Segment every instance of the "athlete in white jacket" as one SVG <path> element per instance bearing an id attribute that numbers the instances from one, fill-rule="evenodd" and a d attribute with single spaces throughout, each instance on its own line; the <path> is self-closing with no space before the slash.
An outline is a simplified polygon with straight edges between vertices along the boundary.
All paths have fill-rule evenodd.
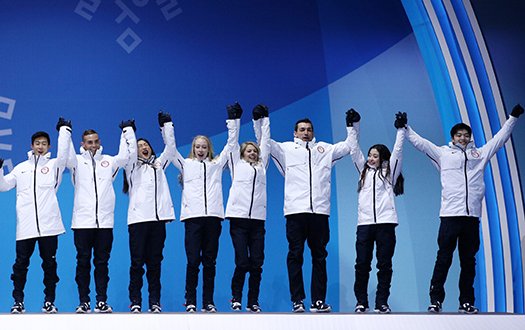
<path id="1" fill-rule="evenodd" d="M 461 270 L 459 284 L 460 293 L 459 302 L 459 313 L 475 314 L 479 311 L 474 305 L 475 298 L 473 285 L 475 276 L 475 256 L 479 249 L 480 242 L 479 235 L 479 221 L 485 189 L 484 178 L 484 169 L 494 155 L 505 143 L 509 138 L 518 118 L 524 111 L 520 105 L 516 105 L 513 109 L 509 118 L 503 125 L 498 133 L 482 147 L 476 148 L 471 138 L 472 130 L 467 124 L 461 123 L 454 126 L 450 132 L 452 141 L 446 146 L 437 146 L 418 135 L 409 127 L 407 133 L 407 139 L 413 144 L 415 148 L 426 154 L 440 173 L 442 189 L 441 195 L 440 226 L 438 238 L 438 251 L 430 287 L 430 304 L 427 311 L 434 313 L 440 313 L 445 296 L 444 284 L 452 261 L 453 253 L 457 244 L 459 253 Z"/>
<path id="2" fill-rule="evenodd" d="M 96 303 L 94 311 L 98 313 L 112 313 L 112 308 L 107 302 L 107 288 L 109 280 L 108 266 L 113 240 L 115 197 L 113 182 L 120 168 L 124 167 L 130 158 L 131 154 L 136 154 L 136 140 L 134 132 L 134 122 L 129 120 L 120 124 L 122 131 L 120 140 L 119 153 L 115 156 L 103 155 L 98 133 L 91 129 L 85 131 L 82 136 L 80 154 L 76 154 L 71 140 L 67 167 L 71 172 L 73 184 L 75 189 L 72 225 L 75 246 L 77 251 L 76 280 L 80 303 L 76 309 L 76 313 L 87 313 L 91 311 L 90 304 L 90 279 L 91 259 L 93 254 L 95 290 L 96 288 Z"/>
<path id="3" fill-rule="evenodd" d="M 163 259 L 163 250 L 166 237 L 166 223 L 175 219 L 174 210 L 165 170 L 173 158 L 175 149 L 174 131 L 171 116 L 167 113 L 161 112 L 157 115 L 165 146 L 164 150 L 157 158 L 148 140 L 141 138 L 137 139 L 138 151 L 131 155 L 130 162 L 126 165 L 125 173 L 124 192 L 129 193 L 128 224 L 130 254 L 131 258 L 129 292 L 129 297 L 131 302 L 130 309 L 133 313 L 141 313 L 142 297 L 141 292 L 143 284 L 144 264 L 147 268 L 146 277 L 148 281 L 149 301 L 149 311 L 153 313 L 161 313 L 160 299 L 161 295 L 161 263 Z"/>
<path id="4" fill-rule="evenodd" d="M 407 122 L 406 113 L 397 113 L 394 125 L 397 129 L 396 139 L 392 154 L 384 144 L 373 145 L 369 150 L 366 160 L 358 144 L 360 114 L 351 108 L 348 112 L 347 119 L 351 132 L 349 141 L 352 160 L 360 176 L 358 188 L 358 216 L 356 238 L 356 258 L 354 291 L 357 301 L 355 309 L 356 313 L 365 313 L 368 309 L 368 283 L 374 247 L 376 244 L 377 274 L 378 281 L 375 302 L 375 311 L 379 313 L 391 313 L 388 303 L 392 274 L 392 259 L 396 243 L 395 228 L 398 223 L 394 200 L 394 196 L 403 193 L 403 178 L 401 174 L 402 156 L 402 151 Z"/>
<path id="5" fill-rule="evenodd" d="M 297 121 L 294 131 L 294 141 L 279 143 L 271 140 L 271 154 L 278 169 L 285 178 L 285 190 L 284 213 L 286 217 L 286 234 L 289 245 L 287 261 L 291 299 L 293 303 L 293 312 L 304 312 L 304 302 L 305 294 L 302 270 L 304 246 L 306 240 L 311 250 L 312 258 L 311 298 L 312 302 L 310 309 L 313 312 L 331 312 L 331 306 L 325 303 L 327 283 L 326 262 L 327 253 L 326 249 L 329 239 L 329 225 L 328 220 L 330 212 L 331 170 L 335 162 L 349 153 L 348 140 L 333 145 L 323 142 L 315 142 L 313 125 L 310 120 L 305 118 Z"/>
<path id="6" fill-rule="evenodd" d="M 193 140 L 189 158 L 184 158 L 176 149 L 173 163 L 181 172 L 183 188 L 182 192 L 181 219 L 184 223 L 185 229 L 185 247 L 187 258 L 185 297 L 186 311 L 192 313 L 196 311 L 196 289 L 198 282 L 199 267 L 202 261 L 203 269 L 203 306 L 202 311 L 209 312 L 216 312 L 216 308 L 213 300 L 216 257 L 217 258 L 219 237 L 222 229 L 221 222 L 224 217 L 224 211 L 222 191 L 222 173 L 227 164 L 231 151 L 237 140 L 238 131 L 234 119 L 240 118 L 232 112 L 227 120 L 228 134 L 228 142 L 220 155 L 214 158 L 211 142 L 207 137 L 200 135 L 196 136 Z"/>
<path id="7" fill-rule="evenodd" d="M 48 313 L 56 313 L 58 309 L 54 306 L 56 286 L 59 280 L 57 273 L 56 253 L 58 244 L 58 236 L 65 232 L 56 195 L 66 163 L 71 132 L 71 123 L 60 117 L 56 127 L 59 132 L 57 158 L 51 160 L 49 151 L 50 147 L 50 139 L 48 133 L 40 131 L 35 133 L 31 138 L 31 150 L 28 154 L 28 160 L 19 164 L 6 176 L 3 172 L 3 159 L 0 159 L 0 191 L 7 191 L 16 187 L 17 192 L 16 205 L 17 220 L 16 233 L 16 257 L 11 277 L 14 287 L 12 295 L 14 299 L 14 304 L 11 309 L 11 314 L 25 313 L 24 300 L 24 291 L 30 259 L 38 242 L 40 256 L 42 260 L 42 268 L 44 272 L 44 304 L 42 311 Z"/>
<path id="8" fill-rule="evenodd" d="M 253 142 L 246 142 L 239 146 L 237 140 L 235 146 L 231 153 L 228 164 L 232 178 L 232 183 L 226 209 L 226 216 L 230 221 L 230 232 L 235 252 L 235 269 L 231 284 L 232 293 L 231 308 L 235 311 L 241 311 L 242 292 L 244 285 L 246 273 L 250 272 L 247 310 L 256 313 L 261 311 L 258 301 L 264 255 L 265 223 L 266 217 L 266 172 L 269 161 L 270 151 L 270 133 L 268 113 L 268 107 L 258 104 L 253 110 L 253 123 L 259 145 Z M 236 126 L 240 126 L 240 119 L 235 119 Z"/>

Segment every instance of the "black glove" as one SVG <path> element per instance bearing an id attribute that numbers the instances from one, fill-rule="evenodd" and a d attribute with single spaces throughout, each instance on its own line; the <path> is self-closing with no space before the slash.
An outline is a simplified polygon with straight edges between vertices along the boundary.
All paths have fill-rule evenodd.
<path id="1" fill-rule="evenodd" d="M 133 119 L 129 119 L 131 120 L 121 121 L 120 125 L 119 123 L 119 127 L 120 129 L 124 129 L 124 128 L 129 126 L 132 127 L 133 131 L 136 131 L 135 120 Z"/>
<path id="2" fill-rule="evenodd" d="M 518 118 L 519 118 L 520 115 L 524 113 L 524 109 L 520 104 L 516 104 L 518 105 L 515 105 L 511 112 L 511 116 Z"/>
<path id="3" fill-rule="evenodd" d="M 237 102 L 235 103 L 227 106 L 228 119 L 240 119 L 243 111 L 239 103 Z"/>
<path id="4" fill-rule="evenodd" d="M 66 120 L 65 118 L 61 117 L 60 117 L 56 125 L 56 130 L 59 131 L 62 126 L 66 126 L 72 129 L 72 125 L 70 120 Z"/>
<path id="5" fill-rule="evenodd" d="M 361 118 L 359 113 L 352 108 L 346 112 L 346 123 L 347 127 L 352 127 L 354 122 L 359 122 Z"/>
<path id="6" fill-rule="evenodd" d="M 4 160 L 3 158 L 0 158 L 0 168 L 4 167 L 3 166 Z"/>
<path id="7" fill-rule="evenodd" d="M 172 120 L 170 114 L 166 112 L 159 111 L 158 116 L 158 122 L 161 128 L 162 127 L 163 127 L 165 123 L 173 121 Z"/>
<path id="8" fill-rule="evenodd" d="M 269 115 L 268 107 L 262 104 L 259 104 L 254 107 L 252 113 L 254 121 L 255 120 L 257 120 L 261 118 L 268 117 Z"/>
<path id="9" fill-rule="evenodd" d="M 396 120 L 395 118 L 394 126 L 398 129 L 401 128 L 405 128 L 407 124 L 408 120 L 407 121 L 407 116 L 406 112 L 397 112 L 395 116 Z"/>

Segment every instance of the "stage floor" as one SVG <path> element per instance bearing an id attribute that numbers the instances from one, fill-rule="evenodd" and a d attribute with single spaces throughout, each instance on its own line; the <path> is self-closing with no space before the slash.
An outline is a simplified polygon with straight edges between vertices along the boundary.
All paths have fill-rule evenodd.
<path id="1" fill-rule="evenodd" d="M 387 315 L 380 315 L 372 313 L 364 314 L 346 314 L 342 313 L 320 314 L 265 313 L 257 314 L 242 313 L 190 314 L 183 313 L 141 314 L 120 313 L 106 314 L 87 314 L 81 315 L 70 313 L 61 313 L 53 315 L 48 315 L 40 313 L 28 313 L 18 315 L 0 314 L 0 329 L 42 329 L 65 330 L 130 330 L 134 329 L 147 330 L 173 329 L 196 330 L 216 330 L 223 329 L 232 330 L 239 329 L 248 330 L 271 329 L 301 330 L 316 329 L 330 330 L 349 329 L 357 329 L 361 330 L 372 329 L 394 329 L 413 330 L 428 329 L 445 330 L 449 329 L 474 330 L 494 329 L 509 330 L 525 330 L 525 315 L 513 314 L 482 313 L 475 315 L 466 315 L 454 313 L 433 314 L 421 313 L 395 313 Z"/>

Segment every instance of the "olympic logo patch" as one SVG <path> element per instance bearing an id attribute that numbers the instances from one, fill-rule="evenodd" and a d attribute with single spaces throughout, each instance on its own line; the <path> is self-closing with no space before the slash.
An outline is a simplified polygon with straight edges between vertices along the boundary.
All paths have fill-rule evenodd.
<path id="1" fill-rule="evenodd" d="M 49 167 L 45 166 L 46 167 L 41 168 L 41 172 L 42 174 L 46 174 L 49 173 L 50 170 Z"/>
<path id="2" fill-rule="evenodd" d="M 101 166 L 104 167 L 104 168 L 109 166 L 109 162 L 105 160 L 101 162 Z"/>
<path id="3" fill-rule="evenodd" d="M 321 146 L 318 146 L 317 148 L 318 152 L 323 153 L 324 153 L 325 149 Z"/>

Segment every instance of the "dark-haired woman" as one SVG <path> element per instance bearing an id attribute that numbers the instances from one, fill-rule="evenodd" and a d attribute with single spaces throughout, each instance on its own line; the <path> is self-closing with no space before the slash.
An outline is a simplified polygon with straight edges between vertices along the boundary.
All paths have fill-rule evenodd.
<path id="1" fill-rule="evenodd" d="M 144 263 L 146 267 L 146 277 L 148 281 L 149 301 L 149 311 L 156 314 L 161 312 L 160 296 L 161 286 L 160 278 L 164 244 L 166 237 L 166 223 L 175 219 L 173 205 L 166 177 L 164 172 L 171 161 L 175 149 L 174 142 L 174 130 L 170 115 L 161 112 L 158 119 L 166 146 L 162 154 L 157 158 L 148 140 L 141 138 L 137 139 L 137 155 L 130 155 L 133 160 L 126 167 L 124 181 L 124 192 L 129 194 L 128 222 L 129 244 L 131 260 L 129 289 L 130 309 L 131 313 L 140 313 L 142 304 L 141 290 L 143 285 Z"/>
<path id="2" fill-rule="evenodd" d="M 395 228 L 398 223 L 394 200 L 394 197 L 403 193 L 403 184 L 404 180 L 401 171 L 402 150 L 406 128 L 406 114 L 398 113 L 394 124 L 397 129 L 396 141 L 392 153 L 382 144 L 373 145 L 369 150 L 367 160 L 364 156 L 358 145 L 360 115 L 354 110 L 350 110 L 348 115 L 351 119 L 350 139 L 351 157 L 360 175 L 358 186 L 358 220 L 357 225 L 355 277 L 354 290 L 357 301 L 355 313 L 365 313 L 368 309 L 368 295 L 367 290 L 375 242 L 376 249 L 377 266 L 378 270 L 377 275 L 378 280 L 374 310 L 378 313 L 390 313 L 390 308 L 388 304 L 392 274 L 392 259 L 396 243 Z"/>

